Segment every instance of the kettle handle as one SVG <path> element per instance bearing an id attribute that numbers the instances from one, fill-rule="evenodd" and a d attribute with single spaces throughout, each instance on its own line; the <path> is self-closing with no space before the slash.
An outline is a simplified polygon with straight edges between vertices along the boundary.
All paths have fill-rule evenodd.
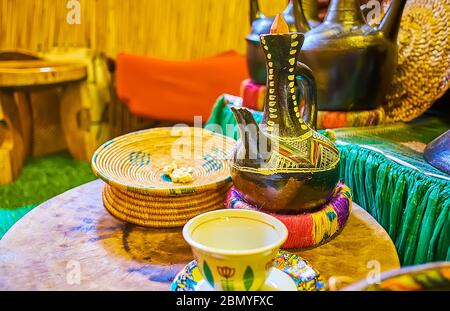
<path id="1" fill-rule="evenodd" d="M 257 0 L 250 0 L 249 3 L 249 8 L 250 26 L 252 25 L 254 21 L 260 18 L 264 17 L 260 10 L 259 5 L 259 1 Z"/>
<path id="2" fill-rule="evenodd" d="M 252 25 L 254 21 L 261 18 L 265 18 L 265 17 L 261 12 L 259 5 L 259 1 L 257 0 L 250 0 L 249 3 L 249 10 L 250 22 L 250 26 Z M 283 12 L 283 15 L 288 13 L 286 13 L 289 8 L 289 3 L 290 5 L 291 0 L 288 0 L 288 4 L 286 8 Z M 310 29 L 308 27 L 305 31 L 305 32 Z M 301 9 L 301 5 L 300 3 L 300 7 Z M 302 13 L 303 15 L 303 10 Z"/>
<path id="3" fill-rule="evenodd" d="M 306 65 L 298 61 L 295 74 L 297 85 L 297 90 L 298 98 L 297 102 L 300 103 L 300 99 L 304 99 L 304 104 L 303 111 L 300 109 L 302 113 L 302 118 L 314 131 L 317 126 L 317 91 L 315 79 L 312 70 Z"/>

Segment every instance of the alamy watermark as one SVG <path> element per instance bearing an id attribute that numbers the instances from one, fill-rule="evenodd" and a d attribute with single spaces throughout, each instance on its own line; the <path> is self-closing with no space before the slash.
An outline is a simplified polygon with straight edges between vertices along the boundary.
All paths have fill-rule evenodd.
<path id="1" fill-rule="evenodd" d="M 77 24 L 77 25 L 81 24 L 81 5 L 79 1 L 80 0 L 71 0 L 67 1 L 66 7 L 68 10 L 66 17 L 66 21 L 69 25 L 73 25 Z"/>
<path id="2" fill-rule="evenodd" d="M 370 0 L 365 4 L 361 5 L 361 10 L 366 11 L 367 11 L 366 18 L 367 23 L 370 25 L 376 25 L 380 23 L 382 18 L 382 13 L 385 8 L 382 4 L 380 0 Z"/>
<path id="3" fill-rule="evenodd" d="M 365 280 L 368 285 L 381 284 L 381 264 L 378 260 L 372 259 L 374 260 L 370 260 L 366 263 L 366 267 L 368 270 Z M 360 281 L 351 277 L 345 276 L 333 276 L 328 279 L 328 289 L 332 291 L 338 290 L 346 286 L 354 283 Z"/>
<path id="4" fill-rule="evenodd" d="M 79 261 L 75 260 L 70 260 L 66 265 L 66 283 L 69 285 L 80 285 L 81 283 L 81 264 Z"/>

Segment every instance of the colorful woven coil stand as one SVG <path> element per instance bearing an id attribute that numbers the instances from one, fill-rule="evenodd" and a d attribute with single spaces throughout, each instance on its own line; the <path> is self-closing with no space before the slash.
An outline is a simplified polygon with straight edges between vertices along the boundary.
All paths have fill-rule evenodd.
<path id="1" fill-rule="evenodd" d="M 340 182 L 336 187 L 334 194 L 328 203 L 312 212 L 295 215 L 285 215 L 269 213 L 284 223 L 288 229 L 289 233 L 288 239 L 282 247 L 286 249 L 293 248 L 311 248 L 326 243 L 339 233 L 343 228 L 347 222 L 351 211 L 352 195 L 350 188 Z M 226 204 L 227 208 L 244 209 L 256 210 L 256 208 L 244 201 L 241 197 L 239 192 L 233 187 L 228 194 Z"/>

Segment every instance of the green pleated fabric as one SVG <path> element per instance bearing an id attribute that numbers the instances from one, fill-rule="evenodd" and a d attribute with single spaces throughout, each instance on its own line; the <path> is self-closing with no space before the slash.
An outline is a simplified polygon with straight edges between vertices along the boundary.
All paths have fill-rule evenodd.
<path id="1" fill-rule="evenodd" d="M 409 144 L 413 147 L 429 141 L 445 130 L 445 126 L 433 120 L 415 124 L 403 124 L 380 127 L 336 130 L 337 146 L 341 153 L 341 180 L 352 189 L 355 202 L 369 212 L 386 230 L 394 242 L 403 265 L 409 265 L 435 261 L 450 260 L 450 177 L 428 165 L 418 152 L 403 147 Z M 217 101 L 206 127 L 220 129 L 221 133 L 237 139 L 238 133 L 235 120 L 229 106 L 240 103 L 225 95 Z M 258 123 L 262 117 L 261 112 L 251 111 Z"/>
<path id="2" fill-rule="evenodd" d="M 27 213 L 35 207 L 37 205 L 28 205 L 30 206 L 26 206 L 13 209 L 4 209 L 0 208 L 0 240 L 6 232 L 21 218 Z"/>

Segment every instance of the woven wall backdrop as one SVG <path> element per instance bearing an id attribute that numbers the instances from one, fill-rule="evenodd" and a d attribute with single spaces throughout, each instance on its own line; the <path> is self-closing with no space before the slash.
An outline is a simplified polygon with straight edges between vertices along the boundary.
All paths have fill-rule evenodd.
<path id="1" fill-rule="evenodd" d="M 66 17 L 69 11 L 66 7 L 69 0 L 0 0 L 0 49 L 18 48 L 45 51 L 55 47 L 85 47 L 104 52 L 109 56 L 115 57 L 121 51 L 144 55 L 174 59 L 189 59 L 209 56 L 228 49 L 234 49 L 245 54 L 245 37 L 250 29 L 248 0 L 95 0 L 79 0 L 81 11 L 80 24 L 67 24 Z M 261 9 L 268 14 L 273 14 L 284 9 L 287 0 L 260 0 Z"/>
<path id="2" fill-rule="evenodd" d="M 85 47 L 104 52 L 109 56 L 114 57 L 121 51 L 157 57 L 173 59 L 191 59 L 209 56 L 231 48 L 245 54 L 245 42 L 244 38 L 249 31 L 248 0 L 100 0 L 78 0 L 81 8 L 81 24 L 70 25 L 66 21 L 68 0 L 0 0 L 0 49 L 20 48 L 41 51 L 46 51 L 56 47 Z M 385 105 L 388 122 L 411 120 L 423 113 L 448 89 L 450 76 L 450 0 L 408 0 L 406 6 L 399 36 L 399 67 Z M 261 9 L 266 14 L 271 15 L 284 9 L 287 0 L 260 0 Z M 319 0 L 322 9 L 328 0 Z"/>

